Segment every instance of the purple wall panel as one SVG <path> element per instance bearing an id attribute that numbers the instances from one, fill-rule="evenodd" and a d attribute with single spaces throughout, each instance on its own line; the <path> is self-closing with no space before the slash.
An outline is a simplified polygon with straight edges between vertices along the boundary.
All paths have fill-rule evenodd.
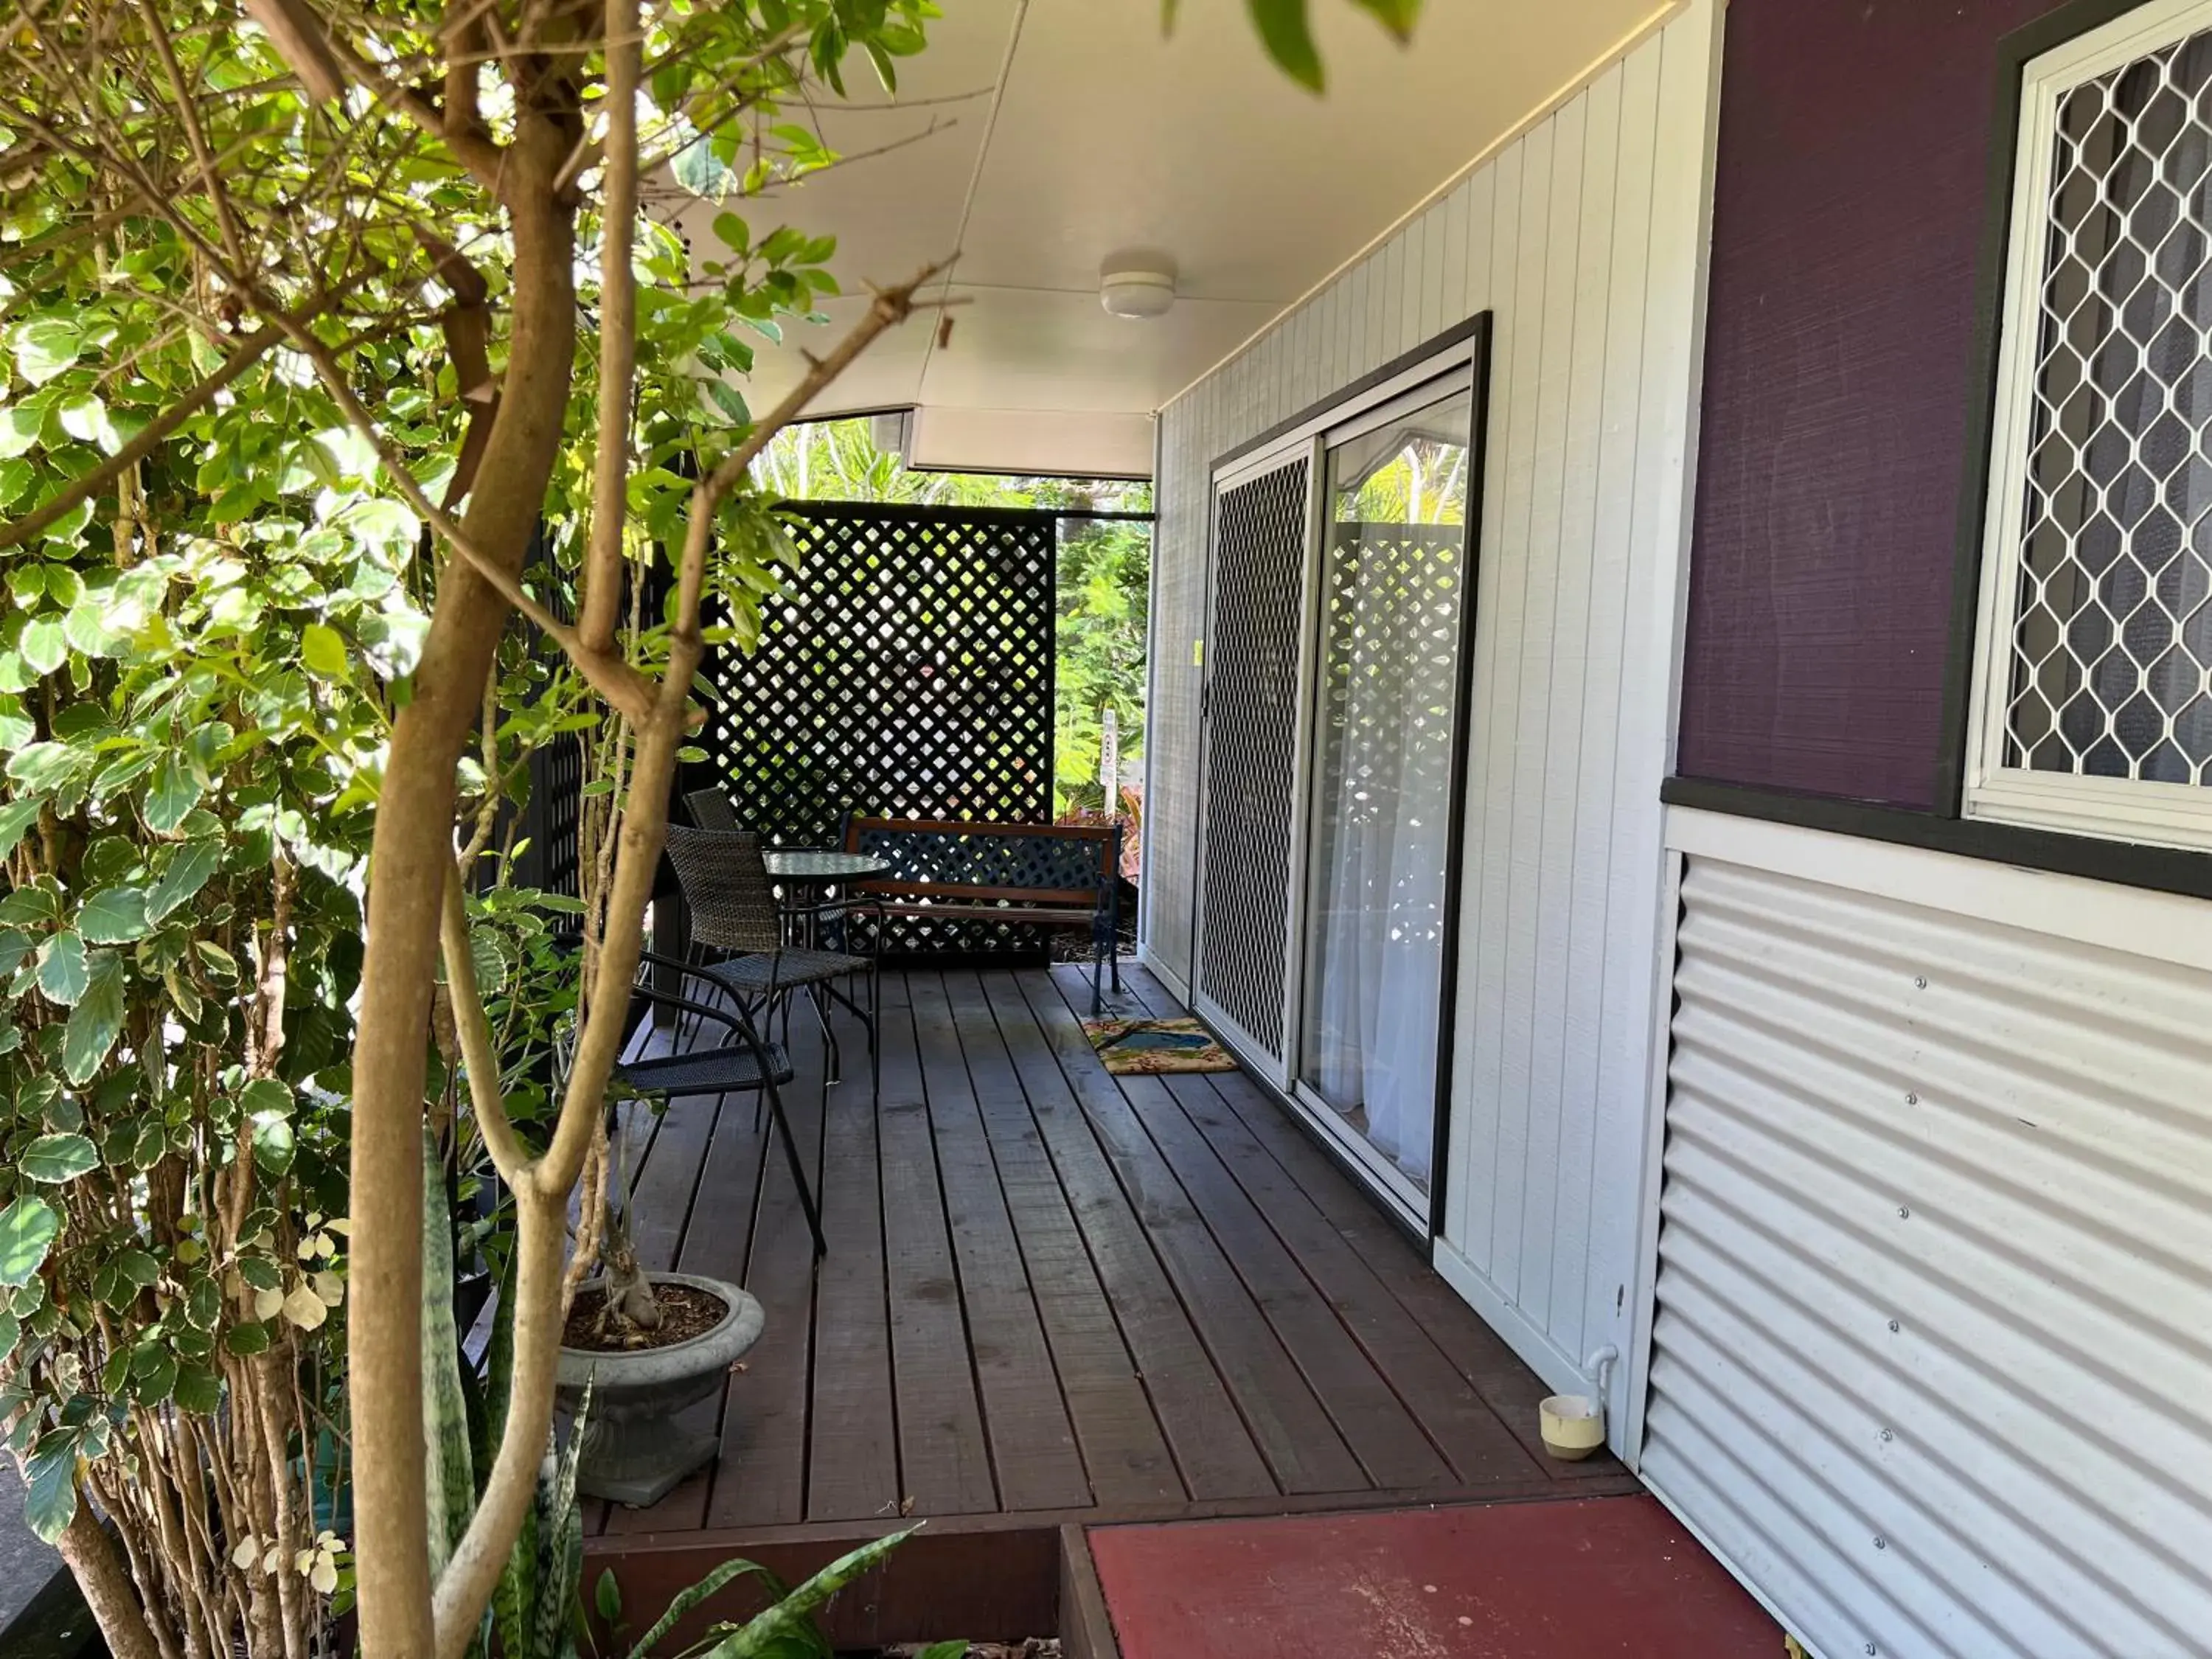
<path id="1" fill-rule="evenodd" d="M 1935 801 L 1953 567 L 1966 459 L 1973 325 L 1999 40 L 2054 0 L 1732 0 L 1727 17 L 1705 372 L 1679 768 L 1682 775 L 1925 808 Z"/>

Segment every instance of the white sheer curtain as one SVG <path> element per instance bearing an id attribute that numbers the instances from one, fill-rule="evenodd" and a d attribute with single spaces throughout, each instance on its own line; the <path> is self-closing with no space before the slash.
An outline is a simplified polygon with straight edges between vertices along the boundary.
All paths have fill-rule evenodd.
<path id="1" fill-rule="evenodd" d="M 1310 1050 L 1312 1085 L 1340 1113 L 1364 1111 L 1365 1136 L 1376 1150 L 1416 1182 L 1426 1182 L 1433 1141 L 1442 910 L 1448 837 L 1449 729 L 1453 689 L 1452 653 L 1437 650 L 1425 616 L 1404 614 L 1421 587 L 1402 581 L 1402 566 L 1376 535 L 1376 546 L 1347 550 L 1355 625 L 1337 641 L 1333 667 L 1344 675 L 1334 764 L 1322 780 L 1319 936 L 1313 965 L 1319 988 Z"/>
<path id="2" fill-rule="evenodd" d="M 1323 643 L 1307 884 L 1306 975 L 1299 1070 L 1300 1079 L 1403 1176 L 1427 1186 L 1434 1139 L 1455 706 L 1468 555 L 1464 523 L 1472 398 L 1461 391 L 1331 445 L 1327 465 L 1330 518 L 1323 569 Z"/>

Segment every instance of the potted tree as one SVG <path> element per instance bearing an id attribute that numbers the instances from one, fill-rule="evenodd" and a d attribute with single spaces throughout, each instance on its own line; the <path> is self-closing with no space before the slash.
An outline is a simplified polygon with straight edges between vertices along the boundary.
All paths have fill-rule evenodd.
<path id="1" fill-rule="evenodd" d="M 759 1301 L 737 1285 L 672 1271 L 647 1274 L 639 1262 L 629 1225 L 633 1206 L 626 1158 L 617 1151 L 599 1245 L 602 1273 L 580 1286 L 564 1325 L 558 1371 L 560 1407 L 574 1419 L 590 1398 L 576 1479 L 578 1491 L 634 1507 L 650 1507 L 692 1472 L 713 1460 L 720 1447 L 717 1435 L 684 1428 L 676 1420 L 683 1412 L 710 1397 L 762 1335 L 766 1317 Z"/>

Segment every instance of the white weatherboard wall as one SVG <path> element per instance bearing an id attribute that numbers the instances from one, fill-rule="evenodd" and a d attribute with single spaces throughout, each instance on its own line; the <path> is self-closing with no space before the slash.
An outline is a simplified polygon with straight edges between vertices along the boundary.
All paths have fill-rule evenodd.
<path id="1" fill-rule="evenodd" d="M 1476 168 L 1428 210 L 1164 411 L 1159 434 L 1144 951 L 1180 988 L 1189 981 L 1199 770 L 1197 640 L 1205 633 L 1211 468 L 1221 455 L 1474 313 L 1494 313 L 1487 462 L 1480 534 L 1470 773 L 1447 1196 L 1437 1265 L 1554 1387 L 1577 1383 L 1580 1360 L 1599 1343 L 1629 1346 L 1663 861 L 1658 788 L 1666 770 L 1702 288 L 1720 20 L 1713 0 L 1696 0 Z M 1613 1377 L 1616 1425 L 1627 1399 L 1624 1366 Z"/>
<path id="2" fill-rule="evenodd" d="M 2212 904 L 1777 825 L 1679 811 L 1668 829 L 1685 860 L 1643 1474 L 1820 1654 L 2180 1659 L 2212 1647 Z"/>

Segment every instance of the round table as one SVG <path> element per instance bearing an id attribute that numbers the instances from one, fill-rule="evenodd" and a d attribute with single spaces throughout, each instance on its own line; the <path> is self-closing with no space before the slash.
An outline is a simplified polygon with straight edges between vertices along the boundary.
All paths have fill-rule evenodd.
<path id="1" fill-rule="evenodd" d="M 820 911 L 832 887 L 888 873 L 891 866 L 886 860 L 876 855 L 835 849 L 778 848 L 764 850 L 764 862 L 770 878 L 786 887 L 811 889 L 808 902 L 793 907 L 793 942 L 811 947 L 818 945 Z"/>
<path id="2" fill-rule="evenodd" d="M 764 861 L 769 876 L 775 880 L 802 885 L 823 886 L 885 874 L 891 868 L 887 860 L 877 855 L 831 849 L 777 848 L 764 851 Z"/>

